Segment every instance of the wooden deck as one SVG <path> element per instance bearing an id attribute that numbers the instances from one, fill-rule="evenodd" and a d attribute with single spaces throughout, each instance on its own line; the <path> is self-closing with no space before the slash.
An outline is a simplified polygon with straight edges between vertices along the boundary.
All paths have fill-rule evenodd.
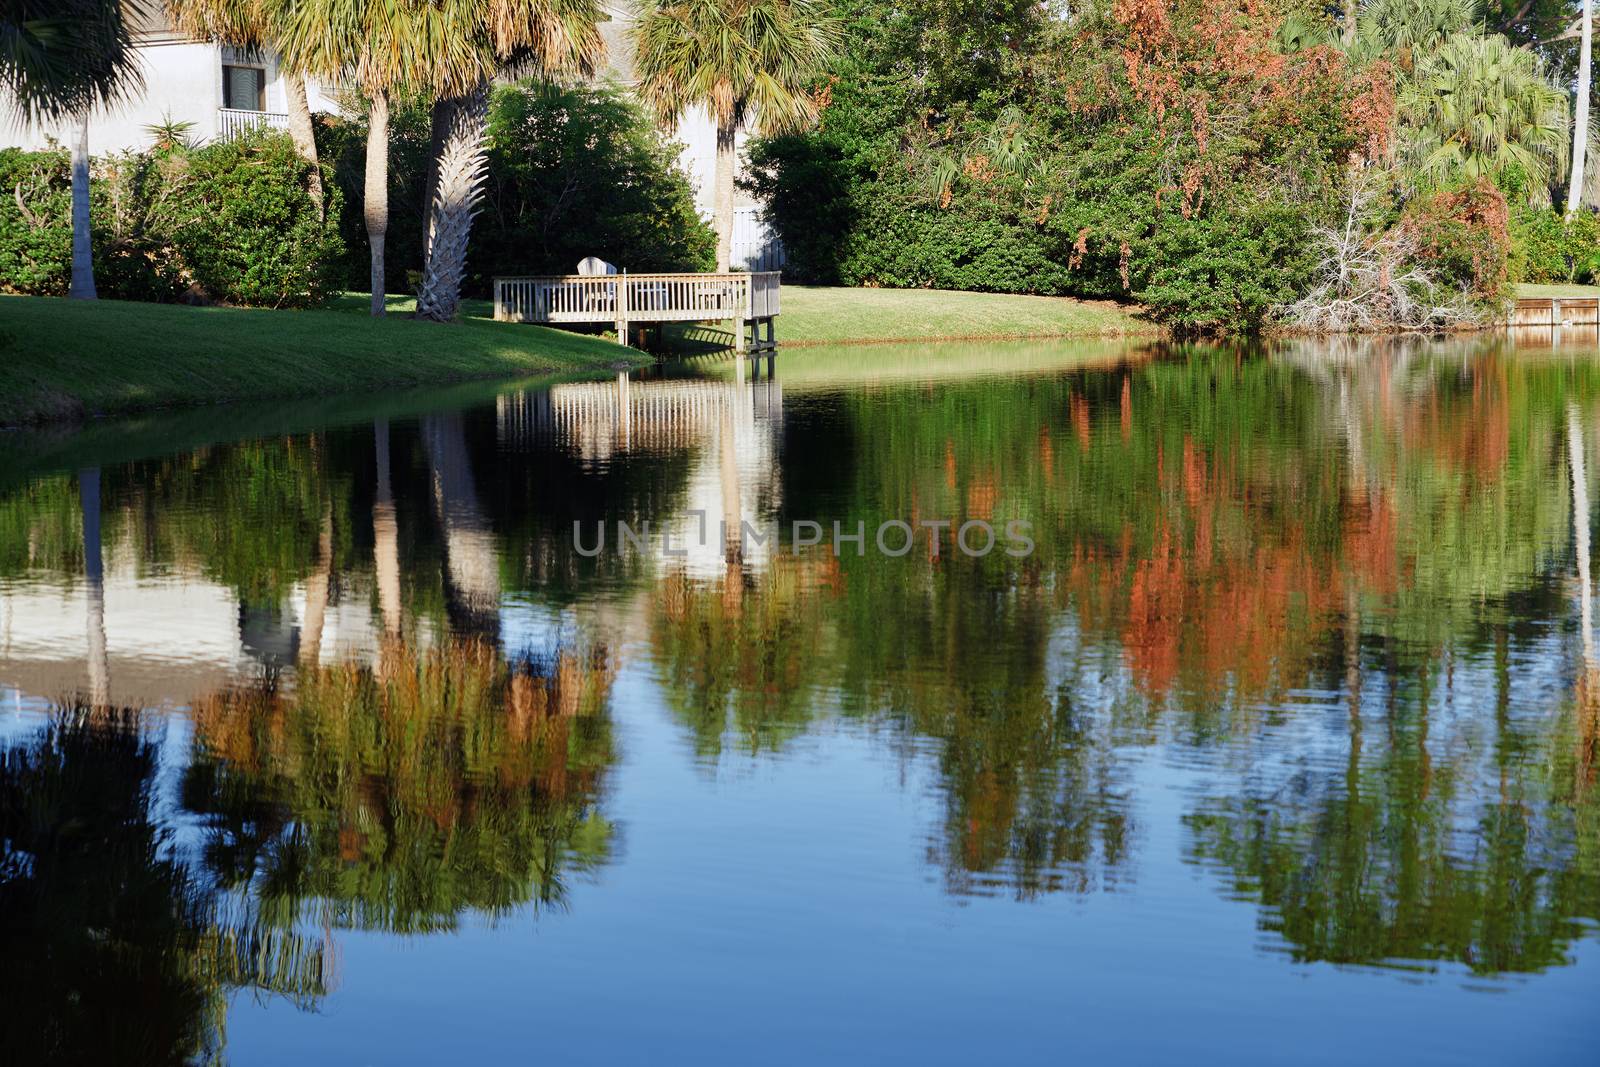
<path id="1" fill-rule="evenodd" d="M 1595 297 L 1542 297 L 1538 298 L 1520 298 L 1516 300 L 1511 316 L 1510 325 L 1517 327 L 1584 325 L 1600 323 L 1600 300 Z"/>
<path id="2" fill-rule="evenodd" d="M 630 328 L 651 324 L 734 320 L 736 324 L 736 346 L 742 352 L 770 351 L 776 347 L 773 323 L 781 308 L 779 272 L 739 272 L 723 274 L 635 274 L 498 277 L 494 279 L 494 316 L 497 321 L 549 324 L 598 323 L 615 325 L 619 343 L 627 343 Z"/>

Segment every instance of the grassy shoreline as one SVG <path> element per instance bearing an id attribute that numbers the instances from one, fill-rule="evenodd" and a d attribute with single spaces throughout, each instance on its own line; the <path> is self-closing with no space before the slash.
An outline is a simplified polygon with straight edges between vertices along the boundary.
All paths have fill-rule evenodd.
<path id="1" fill-rule="evenodd" d="M 464 301 L 462 320 L 444 326 L 410 319 L 411 297 L 389 296 L 389 318 L 375 321 L 366 316 L 367 294 L 347 294 L 327 309 L 311 311 L 192 307 L 120 301 L 75 302 L 57 298 L 0 296 L 0 427 L 234 402 L 336 395 L 556 374 L 586 374 L 642 366 L 650 357 L 603 338 L 534 326 L 494 323 L 488 301 Z M 924 290 L 855 289 L 785 286 L 777 333 L 780 347 L 1060 338 L 1144 337 L 1159 332 L 1122 305 L 1062 298 Z M 727 327 L 707 326 L 690 330 L 695 344 L 725 344 L 732 339 Z"/>
<path id="2" fill-rule="evenodd" d="M 472 313 L 450 326 L 421 322 L 396 314 L 379 321 L 349 311 L 353 300 L 329 310 L 303 311 L 192 307 L 106 300 L 87 302 L 53 298 L 4 296 L 0 298 L 0 425 L 13 425 L 236 401 L 331 395 L 489 379 L 511 379 L 550 374 L 593 373 L 648 363 L 645 354 L 599 338 L 537 327 L 495 323 Z"/>
<path id="3" fill-rule="evenodd" d="M 1138 307 L 1070 298 L 925 289 L 906 290 L 783 285 L 782 310 L 775 325 L 779 348 L 931 341 L 1025 340 L 1052 338 L 1097 338 L 1156 335 L 1160 328 L 1136 317 Z"/>

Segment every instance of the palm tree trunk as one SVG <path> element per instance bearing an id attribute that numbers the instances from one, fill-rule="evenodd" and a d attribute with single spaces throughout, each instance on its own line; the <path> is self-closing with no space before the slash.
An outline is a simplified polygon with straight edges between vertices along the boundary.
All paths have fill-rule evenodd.
<path id="1" fill-rule="evenodd" d="M 722 273 L 730 271 L 732 234 L 734 220 L 735 130 L 732 126 L 719 123 L 716 138 L 713 216 L 717 237 L 717 272 Z"/>
<path id="2" fill-rule="evenodd" d="M 380 317 L 385 315 L 385 242 L 388 220 L 388 137 L 389 109 L 386 95 L 382 90 L 372 93 L 369 111 L 369 125 L 366 158 L 364 202 L 364 220 L 368 235 L 371 255 L 371 316 Z"/>
<path id="3" fill-rule="evenodd" d="M 1342 41 L 1347 47 L 1355 42 L 1357 34 L 1359 7 L 1359 0 L 1344 0 L 1342 22 Z"/>
<path id="4" fill-rule="evenodd" d="M 1592 0 L 1582 0 L 1582 24 L 1575 107 L 1573 125 L 1573 143 L 1566 214 L 1570 215 L 1578 209 L 1583 192 L 1589 116 L 1590 76 L 1592 37 Z"/>
<path id="5" fill-rule="evenodd" d="M 417 317 L 446 323 L 455 317 L 458 309 L 472 222 L 477 212 L 487 172 L 486 140 L 488 103 L 488 85 L 483 85 L 455 101 L 449 110 L 450 120 L 437 166 L 437 190 L 429 206 L 427 252 L 417 303 Z"/>
<path id="6" fill-rule="evenodd" d="M 97 299 L 93 270 L 91 231 L 90 186 L 90 163 L 88 149 L 88 117 L 86 113 L 80 120 L 72 150 L 71 180 L 72 261 L 69 297 L 77 299 Z"/>
<path id="7" fill-rule="evenodd" d="M 297 151 L 312 167 L 308 183 L 308 192 L 319 214 L 324 214 L 325 206 L 324 191 L 304 76 L 299 74 L 285 74 L 285 86 L 287 99 L 289 132 Z"/>
<path id="8" fill-rule="evenodd" d="M 427 262 L 431 254 L 433 235 L 432 208 L 438 188 L 439 162 L 444 153 L 456 106 L 457 98 L 447 97 L 436 100 L 431 109 L 430 141 L 426 163 L 420 210 L 424 223 L 424 234 L 423 263 Z"/>

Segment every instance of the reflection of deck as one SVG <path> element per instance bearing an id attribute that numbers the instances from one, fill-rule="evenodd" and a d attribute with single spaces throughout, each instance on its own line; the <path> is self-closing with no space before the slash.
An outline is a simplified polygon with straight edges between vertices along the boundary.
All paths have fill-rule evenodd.
<path id="1" fill-rule="evenodd" d="M 741 349 L 759 351 L 774 348 L 773 321 L 780 312 L 780 273 L 774 272 L 718 274 L 635 274 L 498 277 L 494 279 L 494 318 L 499 321 L 551 324 L 613 324 L 620 343 L 626 343 L 630 326 L 671 322 L 735 321 L 735 336 Z"/>
<path id="2" fill-rule="evenodd" d="M 637 382 L 622 374 L 612 383 L 579 383 L 558 385 L 547 391 L 502 394 L 497 401 L 497 432 L 503 445 L 521 446 L 537 440 L 552 440 L 589 460 L 599 460 L 621 450 L 665 451 L 702 445 L 727 413 L 742 423 L 757 417 L 774 425 L 782 421 L 782 394 L 780 382 L 772 378 L 751 383 L 698 380 Z"/>

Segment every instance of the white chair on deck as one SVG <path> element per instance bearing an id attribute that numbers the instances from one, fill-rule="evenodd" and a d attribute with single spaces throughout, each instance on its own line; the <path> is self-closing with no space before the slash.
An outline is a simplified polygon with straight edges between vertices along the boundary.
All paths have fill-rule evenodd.
<path id="1" fill-rule="evenodd" d="M 582 285 L 584 307 L 588 310 L 615 310 L 617 295 L 615 285 L 601 287 Z M 587 256 L 577 264 L 577 274 L 582 277 L 596 277 L 609 276 L 618 274 L 618 267 L 596 256 Z"/>

